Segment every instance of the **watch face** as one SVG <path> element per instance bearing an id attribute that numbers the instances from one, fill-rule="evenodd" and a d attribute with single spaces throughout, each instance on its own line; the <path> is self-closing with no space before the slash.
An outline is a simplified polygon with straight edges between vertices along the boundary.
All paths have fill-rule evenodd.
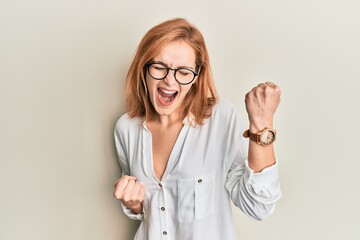
<path id="1" fill-rule="evenodd" d="M 268 145 L 272 144 L 275 140 L 275 132 L 271 130 L 265 130 L 261 135 L 261 139 L 260 139 L 262 144 L 264 145 Z"/>

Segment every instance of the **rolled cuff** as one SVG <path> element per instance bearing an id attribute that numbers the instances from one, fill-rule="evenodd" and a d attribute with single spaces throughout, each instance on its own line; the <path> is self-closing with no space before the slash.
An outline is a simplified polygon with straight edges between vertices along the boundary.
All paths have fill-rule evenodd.
<path id="1" fill-rule="evenodd" d="M 247 183 L 251 185 L 257 185 L 262 184 L 260 185 L 269 184 L 279 181 L 278 166 L 277 162 L 271 166 L 270 166 L 264 169 L 261 172 L 255 173 L 249 166 L 247 158 L 245 161 L 245 171 L 246 171 L 249 178 Z"/>
<path id="2" fill-rule="evenodd" d="M 123 210 L 124 212 L 130 219 L 135 220 L 141 220 L 139 221 L 143 220 L 143 213 L 136 213 L 130 209 L 125 206 L 125 205 L 121 203 L 122 205 Z"/>

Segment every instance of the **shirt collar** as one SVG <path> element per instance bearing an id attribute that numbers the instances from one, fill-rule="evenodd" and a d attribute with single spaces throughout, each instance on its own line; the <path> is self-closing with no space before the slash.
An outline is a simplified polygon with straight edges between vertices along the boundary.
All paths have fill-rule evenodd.
<path id="1" fill-rule="evenodd" d="M 184 125 L 185 126 L 190 126 L 195 127 L 196 125 L 195 119 L 193 115 L 193 114 L 190 113 L 189 115 L 184 118 L 182 122 Z M 142 124 L 145 129 L 150 130 L 147 127 L 145 118 Z"/>

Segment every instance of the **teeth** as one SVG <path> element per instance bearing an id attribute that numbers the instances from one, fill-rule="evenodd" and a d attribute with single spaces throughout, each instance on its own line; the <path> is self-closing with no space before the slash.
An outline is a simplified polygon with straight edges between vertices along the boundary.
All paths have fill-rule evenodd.
<path id="1" fill-rule="evenodd" d="M 172 91 L 163 89 L 159 89 L 166 94 L 173 94 L 177 92 L 178 91 Z"/>

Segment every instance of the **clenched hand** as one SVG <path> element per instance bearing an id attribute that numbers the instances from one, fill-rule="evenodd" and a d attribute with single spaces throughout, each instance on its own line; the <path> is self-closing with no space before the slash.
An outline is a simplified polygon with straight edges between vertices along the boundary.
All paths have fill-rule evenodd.
<path id="1" fill-rule="evenodd" d="M 126 175 L 116 180 L 115 184 L 114 197 L 119 200 L 128 208 L 137 213 L 141 213 L 142 211 L 142 203 L 145 197 L 145 192 L 146 194 L 145 188 L 141 182 L 137 180 L 135 176 L 128 176 Z"/>
<path id="2" fill-rule="evenodd" d="M 260 83 L 249 92 L 248 92 L 245 97 L 246 111 L 247 109 L 250 125 L 250 131 L 255 133 L 267 127 L 272 128 L 273 122 L 273 117 L 276 110 L 280 102 L 280 98 L 281 92 L 279 87 L 275 84 L 271 82 L 267 82 L 265 83 Z"/>

